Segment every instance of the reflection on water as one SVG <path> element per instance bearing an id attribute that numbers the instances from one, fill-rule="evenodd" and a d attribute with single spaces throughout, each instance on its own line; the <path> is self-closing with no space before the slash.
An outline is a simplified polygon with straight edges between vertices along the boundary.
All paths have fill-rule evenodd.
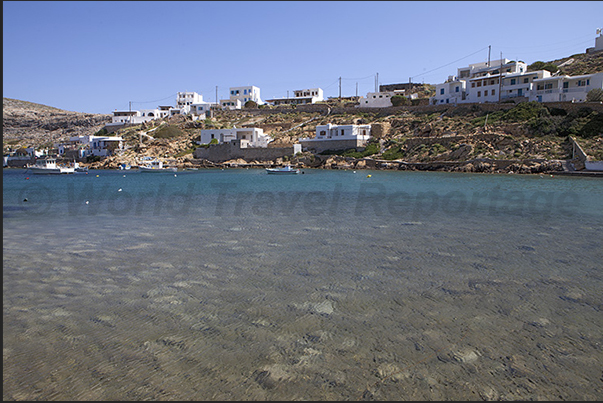
<path id="1" fill-rule="evenodd" d="M 318 171 L 287 178 L 267 176 L 258 170 L 200 171 L 175 177 L 135 177 L 101 171 L 100 177 L 36 178 L 26 186 L 18 172 L 4 172 L 3 271 L 4 400 L 179 400 L 358 400 L 522 399 L 602 400 L 601 379 L 601 257 L 600 239 L 602 183 L 594 180 L 428 173 L 372 172 L 370 180 L 362 173 Z"/>

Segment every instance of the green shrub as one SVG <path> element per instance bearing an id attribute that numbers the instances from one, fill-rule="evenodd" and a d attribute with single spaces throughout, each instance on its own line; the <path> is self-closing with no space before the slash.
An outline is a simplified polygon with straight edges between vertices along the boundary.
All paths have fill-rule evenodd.
<path id="1" fill-rule="evenodd" d="M 404 157 L 405 154 L 401 146 L 393 146 L 388 149 L 382 154 L 382 158 L 386 160 L 393 160 L 405 158 Z"/>
<path id="2" fill-rule="evenodd" d="M 218 139 L 215 138 L 211 139 L 211 140 L 209 144 L 219 144 L 219 143 Z"/>
<path id="3" fill-rule="evenodd" d="M 179 137 L 183 135 L 183 133 L 180 129 L 175 126 L 167 125 L 163 125 L 156 130 L 152 133 L 153 137 L 158 138 L 165 138 L 163 139 Z"/>
<path id="4" fill-rule="evenodd" d="M 395 95 L 391 97 L 391 101 L 393 106 L 399 106 L 408 105 L 410 104 L 410 100 L 407 98 L 403 96 L 399 95 Z"/>
<path id="5" fill-rule="evenodd" d="M 245 108 L 257 108 L 258 106 L 258 105 L 255 101 L 251 100 L 248 100 L 244 105 Z"/>
<path id="6" fill-rule="evenodd" d="M 599 102 L 603 101 L 603 89 L 597 88 L 590 90 L 587 94 L 587 99 L 586 97 L 587 102 Z"/>

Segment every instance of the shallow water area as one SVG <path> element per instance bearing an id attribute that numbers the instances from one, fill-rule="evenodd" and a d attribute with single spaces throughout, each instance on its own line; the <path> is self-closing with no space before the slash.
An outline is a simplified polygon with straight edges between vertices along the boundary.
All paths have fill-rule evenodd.
<path id="1" fill-rule="evenodd" d="M 304 170 L 304 175 L 276 176 L 259 169 L 214 169 L 155 174 L 92 171 L 87 175 L 33 176 L 22 170 L 3 170 L 3 372 L 5 400 L 477 400 L 601 400 L 602 282 L 603 182 L 595 178 L 568 178 L 534 175 L 492 175 L 416 172 Z"/>

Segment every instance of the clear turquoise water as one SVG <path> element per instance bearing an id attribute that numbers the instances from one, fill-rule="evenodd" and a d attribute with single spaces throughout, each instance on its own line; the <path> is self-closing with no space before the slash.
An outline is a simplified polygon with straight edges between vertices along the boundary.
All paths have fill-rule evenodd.
<path id="1" fill-rule="evenodd" d="M 603 182 L 595 178 L 574 178 L 531 175 L 491 175 L 425 172 L 304 170 L 304 175 L 275 176 L 258 169 L 203 170 L 156 174 L 102 170 L 84 174 L 53 176 L 32 175 L 23 170 L 5 169 L 3 175 L 3 289 L 4 399 L 174 400 L 179 399 L 230 400 L 489 399 L 601 400 L 602 276 Z"/>

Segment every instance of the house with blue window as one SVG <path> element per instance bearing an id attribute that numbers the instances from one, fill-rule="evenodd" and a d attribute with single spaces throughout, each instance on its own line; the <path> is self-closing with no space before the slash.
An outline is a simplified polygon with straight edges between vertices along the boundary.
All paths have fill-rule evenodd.
<path id="1" fill-rule="evenodd" d="M 244 106 L 246 102 L 253 101 L 260 105 L 264 104 L 260 97 L 260 88 L 253 86 L 244 86 L 242 87 L 231 87 L 229 90 L 229 98 L 227 99 L 220 100 L 220 104 L 223 109 L 240 109 Z"/>
<path id="2" fill-rule="evenodd" d="M 534 87 L 529 96 L 529 101 L 546 102 L 585 102 L 588 92 L 594 89 L 603 89 L 603 72 L 576 76 L 553 76 L 534 80 Z"/>

